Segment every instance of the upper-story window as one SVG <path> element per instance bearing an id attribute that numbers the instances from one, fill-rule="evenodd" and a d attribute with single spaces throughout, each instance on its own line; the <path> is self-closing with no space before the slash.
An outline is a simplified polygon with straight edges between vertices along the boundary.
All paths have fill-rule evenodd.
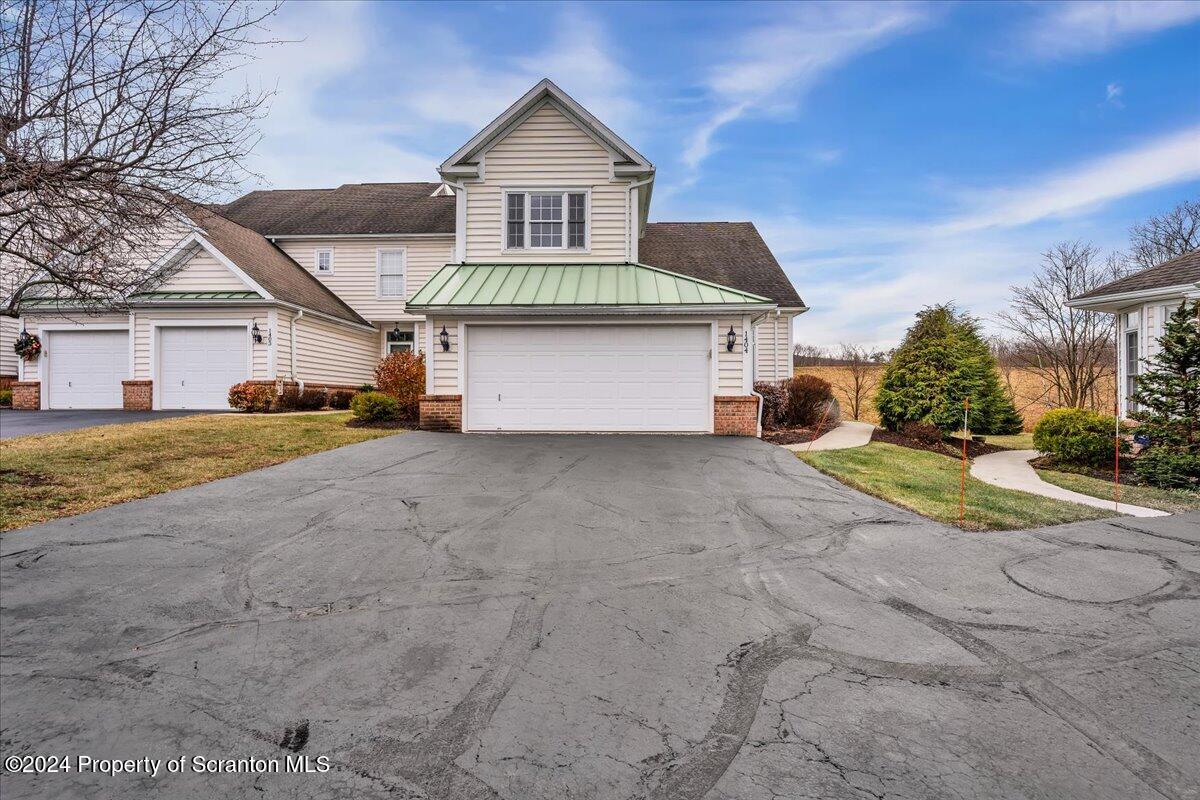
<path id="1" fill-rule="evenodd" d="M 536 191 L 505 192 L 505 249 L 561 249 L 586 250 L 588 245 L 587 218 L 588 198 L 586 192 L 568 191 Z"/>
<path id="2" fill-rule="evenodd" d="M 406 290 L 405 267 L 405 249 L 381 249 L 377 251 L 378 293 L 379 298 L 404 298 Z"/>
<path id="3" fill-rule="evenodd" d="M 317 273 L 333 273 L 333 249 L 319 249 L 315 251 L 315 265 Z"/>

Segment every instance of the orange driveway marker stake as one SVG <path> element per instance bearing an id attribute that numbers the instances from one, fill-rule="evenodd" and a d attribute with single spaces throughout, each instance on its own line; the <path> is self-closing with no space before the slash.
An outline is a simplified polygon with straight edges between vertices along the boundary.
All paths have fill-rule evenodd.
<path id="1" fill-rule="evenodd" d="M 960 485 L 960 527 L 964 525 L 965 521 L 965 488 L 967 469 L 967 446 L 968 426 L 969 404 L 969 397 L 964 399 L 964 412 L 962 466 Z"/>
<path id="2" fill-rule="evenodd" d="M 1119 412 L 1119 404 L 1114 403 L 1114 416 L 1115 420 L 1114 447 L 1114 510 L 1119 512 L 1119 501 L 1120 497 L 1119 480 L 1120 473 L 1119 456 L 1120 431 Z"/>
<path id="3" fill-rule="evenodd" d="M 829 409 L 829 405 L 826 405 L 821 419 L 816 430 L 816 436 L 810 440 L 806 449 L 806 452 L 810 452 L 813 441 L 821 436 L 821 429 L 827 417 Z"/>

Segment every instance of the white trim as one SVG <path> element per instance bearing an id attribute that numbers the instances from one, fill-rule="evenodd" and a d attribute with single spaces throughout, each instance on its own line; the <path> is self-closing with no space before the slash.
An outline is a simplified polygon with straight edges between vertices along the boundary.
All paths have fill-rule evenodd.
<path id="1" fill-rule="evenodd" d="M 313 249 L 313 275 L 331 275 L 335 274 L 335 249 L 332 247 L 321 247 Z M 320 269 L 320 257 L 322 253 L 328 253 L 328 258 L 329 268 L 324 270 Z"/>
<path id="2" fill-rule="evenodd" d="M 465 386 L 465 381 L 464 377 L 465 363 L 466 321 L 459 319 L 457 329 L 457 359 L 458 363 L 457 380 L 457 393 L 462 396 Z"/>
<path id="3" fill-rule="evenodd" d="M 742 385 L 744 394 L 750 394 L 753 388 L 752 373 L 750 364 L 751 348 L 750 332 L 752 328 L 749 315 L 742 315 Z"/>
<path id="4" fill-rule="evenodd" d="M 38 358 L 39 404 L 40 410 L 49 410 L 51 406 L 50 389 L 50 373 L 52 366 L 51 355 L 52 357 L 51 338 L 43 335 L 58 332 L 103 331 L 126 331 L 132 347 L 133 331 L 128 323 L 81 323 L 52 323 L 38 326 L 37 336 L 45 339 L 43 348 Z M 125 380 L 133 380 L 132 362 Z M 20 359 L 19 371 L 23 377 L 24 359 Z M 25 379 L 19 376 L 20 381 Z"/>
<path id="5" fill-rule="evenodd" d="M 467 215 L 468 191 L 465 184 L 459 183 L 455 185 L 457 190 L 456 195 L 456 215 L 453 260 L 463 264 L 467 259 Z"/>
<path id="6" fill-rule="evenodd" d="M 1109 310 L 1100 307 L 1131 302 L 1151 301 L 1158 299 L 1169 299 L 1176 296 L 1184 297 L 1200 293 L 1200 284 L 1194 283 L 1184 283 L 1176 285 L 1070 300 L 1064 304 L 1069 307 L 1090 310 Z M 1115 308 L 1111 313 L 1117 313 Z"/>
<path id="7" fill-rule="evenodd" d="M 426 394 L 431 396 L 434 392 L 434 368 L 433 357 L 434 353 L 433 344 L 433 323 L 432 319 L 427 317 L 424 322 L 425 326 L 426 350 L 425 366 L 426 378 Z"/>
<path id="8" fill-rule="evenodd" d="M 392 238 L 452 238 L 454 233 L 444 232 L 446 233 L 380 233 L 358 234 L 264 234 L 263 237 L 271 241 L 292 239 L 299 240 L 385 239 Z"/>
<path id="9" fill-rule="evenodd" d="M 709 424 L 708 433 L 715 433 L 715 396 L 719 387 L 718 348 L 718 337 L 719 333 L 718 320 L 712 319 L 710 323 L 709 349 L 710 371 L 709 406 L 708 420 Z"/>
<path id="10" fill-rule="evenodd" d="M 269 308 L 267 314 L 267 322 L 268 328 L 267 332 L 269 340 L 268 347 L 268 354 L 267 375 L 268 379 L 273 381 L 277 379 L 277 347 L 278 313 L 275 308 Z"/>
<path id="11" fill-rule="evenodd" d="M 406 301 L 409 295 L 408 290 L 409 286 L 407 278 L 407 247 L 401 245 L 393 247 L 379 247 L 375 248 L 376 273 L 375 277 L 376 289 L 376 300 L 391 301 Z M 402 289 L 399 295 L 383 295 L 382 290 L 382 254 L 399 252 L 401 256 L 401 267 Z"/>
<path id="12" fill-rule="evenodd" d="M 501 184 L 501 254 L 512 255 L 534 254 L 545 252 L 563 252 L 577 254 L 591 254 L 592 213 L 591 186 L 584 186 L 572 188 L 515 186 L 508 184 Z M 531 194 L 562 195 L 562 237 L 563 245 L 559 247 L 532 247 L 531 242 L 531 231 L 530 198 Z M 524 246 L 519 248 L 509 247 L 507 234 L 508 224 L 508 198 L 509 194 L 524 194 Z M 583 248 L 568 246 L 569 238 L 569 198 L 570 194 L 585 194 L 585 244 Z"/>
<path id="13" fill-rule="evenodd" d="M 684 314 L 708 316 L 739 315 L 744 312 L 774 311 L 774 306 L 767 304 L 730 304 L 709 306 L 494 306 L 419 306 L 423 313 L 445 316 L 536 316 L 643 315 L 647 316 Z"/>
<path id="14" fill-rule="evenodd" d="M 129 380 L 134 380 L 135 368 L 135 350 L 136 328 L 136 320 L 135 311 L 131 309 L 128 315 L 128 329 L 130 333 L 129 338 L 128 367 Z"/>
<path id="15" fill-rule="evenodd" d="M 254 343 L 250 331 L 254 321 L 253 315 L 247 320 L 200 320 L 194 319 L 166 320 L 151 320 L 150 327 L 149 368 L 152 382 L 152 410 L 162 410 L 161 395 L 162 383 L 160 375 L 161 363 L 159 329 L 167 327 L 178 328 L 211 328 L 215 327 L 244 328 L 247 346 L 246 381 L 253 378 Z M 295 352 L 294 340 L 291 351 Z"/>

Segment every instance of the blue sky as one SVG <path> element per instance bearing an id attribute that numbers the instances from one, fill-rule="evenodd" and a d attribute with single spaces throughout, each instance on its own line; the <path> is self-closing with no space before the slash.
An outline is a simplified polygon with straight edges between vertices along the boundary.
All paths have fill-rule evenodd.
<path id="1" fill-rule="evenodd" d="M 753 220 L 812 309 L 796 321 L 796 341 L 830 345 L 845 341 L 890 347 L 924 304 L 952 299 L 985 319 L 1004 305 L 1008 287 L 1031 274 L 1043 249 L 1063 239 L 1085 239 L 1111 250 L 1124 246 L 1130 224 L 1200 192 L 1200 2 L 804 4 L 644 3 L 291 3 L 272 21 L 273 34 L 290 42 L 264 50 L 256 63 L 230 78 L 277 89 L 253 166 L 276 189 L 366 181 L 437 180 L 434 166 L 542 77 L 549 76 L 642 151 L 658 168 L 651 220 Z"/>

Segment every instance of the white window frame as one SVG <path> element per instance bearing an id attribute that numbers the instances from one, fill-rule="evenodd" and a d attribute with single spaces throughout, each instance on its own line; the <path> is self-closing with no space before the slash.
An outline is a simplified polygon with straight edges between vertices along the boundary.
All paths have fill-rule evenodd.
<path id="1" fill-rule="evenodd" d="M 382 247 L 376 248 L 376 296 L 377 300 L 394 301 L 406 301 L 408 288 L 407 275 L 407 248 L 402 246 Z M 382 267 L 382 258 L 384 253 L 399 253 L 401 261 L 400 273 L 402 285 L 400 294 L 383 294 L 382 289 L 383 278 Z"/>
<path id="2" fill-rule="evenodd" d="M 590 240 L 592 229 L 592 216 L 591 191 L 590 187 L 558 188 L 507 187 L 502 187 L 501 200 L 501 252 L 510 253 L 569 252 L 585 254 L 590 253 Z M 562 194 L 563 222 L 563 245 L 559 247 L 531 247 L 530 194 Z M 508 242 L 508 198 L 509 194 L 524 194 L 524 247 L 517 248 L 509 247 Z M 569 247 L 569 198 L 571 194 L 584 194 L 584 206 L 585 242 L 583 247 Z"/>
<path id="3" fill-rule="evenodd" d="M 321 275 L 329 275 L 334 274 L 334 248 L 316 248 L 314 251 L 314 273 Z M 322 253 L 327 253 L 329 268 L 324 270 L 320 269 L 320 258 Z"/>

